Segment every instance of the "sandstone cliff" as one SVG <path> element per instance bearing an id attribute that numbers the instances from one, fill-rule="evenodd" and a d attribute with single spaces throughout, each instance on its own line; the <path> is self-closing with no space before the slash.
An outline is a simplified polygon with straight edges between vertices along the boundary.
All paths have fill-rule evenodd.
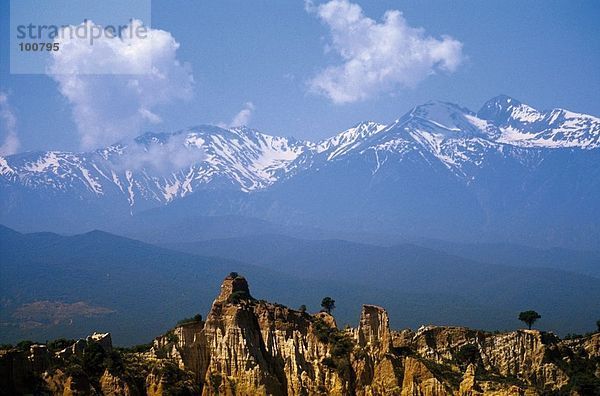
<path id="1" fill-rule="evenodd" d="M 151 346 L 128 350 L 113 350 L 109 334 L 95 334 L 85 339 L 61 345 L 32 345 L 25 349 L 14 348 L 0 351 L 0 394 L 12 395 L 39 392 L 57 395 L 170 395 L 179 394 L 202 395 L 458 395 L 538 395 L 555 394 L 590 395 L 600 393 L 600 334 L 564 341 L 549 333 L 529 329 L 497 334 L 458 327 L 427 326 L 416 330 L 394 331 L 390 329 L 388 314 L 382 307 L 363 305 L 358 328 L 339 330 L 332 315 L 323 312 L 313 315 L 276 304 L 254 299 L 244 278 L 233 273 L 224 280 L 221 290 L 205 320 L 195 319 L 182 324 L 154 340 Z"/>

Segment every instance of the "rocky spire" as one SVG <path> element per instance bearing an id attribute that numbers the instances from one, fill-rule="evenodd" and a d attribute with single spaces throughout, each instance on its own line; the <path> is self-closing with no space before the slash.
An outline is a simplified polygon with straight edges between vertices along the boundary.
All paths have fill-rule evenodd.
<path id="1" fill-rule="evenodd" d="M 363 347 L 367 347 L 382 354 L 389 352 L 392 340 L 389 325 L 389 320 L 388 315 L 385 309 L 381 307 L 373 305 L 363 305 L 357 335 L 357 341 L 359 346 Z"/>
<path id="2" fill-rule="evenodd" d="M 215 301 L 215 303 L 221 303 L 231 301 L 232 297 L 238 296 L 244 298 L 249 298 L 250 296 L 249 288 L 247 280 L 242 276 L 235 272 L 231 272 L 224 280 L 221 286 L 220 294 Z"/>

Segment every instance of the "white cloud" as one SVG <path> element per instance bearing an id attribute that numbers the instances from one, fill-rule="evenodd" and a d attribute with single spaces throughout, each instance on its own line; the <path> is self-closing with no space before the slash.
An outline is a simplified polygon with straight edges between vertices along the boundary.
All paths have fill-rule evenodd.
<path id="1" fill-rule="evenodd" d="M 127 29 L 121 37 L 112 37 L 108 34 L 94 40 L 93 45 L 89 44 L 89 38 L 80 38 L 67 34 L 57 37 L 55 42 L 60 42 L 60 50 L 52 53 L 53 57 L 47 72 L 58 84 L 59 91 L 72 104 L 72 112 L 81 140 L 81 147 L 87 150 L 108 145 L 120 140 L 137 136 L 143 127 L 149 123 L 155 124 L 161 122 L 161 117 L 156 112 L 156 107 L 180 99 L 189 99 L 193 92 L 193 78 L 189 65 L 182 64 L 175 55 L 179 45 L 169 32 L 150 28 L 144 37 L 126 34 L 142 24 L 134 19 L 132 29 Z M 89 28 L 96 27 L 91 21 L 87 21 Z"/>
<path id="2" fill-rule="evenodd" d="M 217 125 L 224 128 L 229 127 L 229 128 L 248 125 L 249 122 L 252 116 L 253 111 L 255 110 L 255 105 L 251 102 L 246 102 L 243 107 L 233 118 L 229 123 L 220 123 Z"/>
<path id="3" fill-rule="evenodd" d="M 316 15 L 330 30 L 331 41 L 326 50 L 334 52 L 342 59 L 343 63 L 325 68 L 309 81 L 309 87 L 311 91 L 325 96 L 337 104 L 349 103 L 367 99 L 382 93 L 390 93 L 402 87 L 413 87 L 428 76 L 438 71 L 454 72 L 463 60 L 462 43 L 448 36 L 442 36 L 440 40 L 427 35 L 423 29 L 410 27 L 400 11 L 388 9 L 380 23 L 365 16 L 360 6 L 345 0 L 332 0 L 324 4 L 316 5 L 309 1 L 305 4 L 307 11 Z"/>
<path id="4" fill-rule="evenodd" d="M 153 174 L 166 175 L 170 173 L 187 169 L 192 165 L 202 161 L 206 158 L 206 154 L 202 148 L 188 142 L 188 138 L 186 134 L 170 135 L 166 140 L 161 142 L 153 141 L 147 142 L 147 144 L 137 143 L 133 141 L 128 144 L 124 154 L 117 159 L 116 166 L 123 170 L 150 170 Z"/>
<path id="5" fill-rule="evenodd" d="M 17 120 L 13 110 L 9 103 L 7 94 L 3 92 L 0 92 L 0 122 L 2 134 L 0 135 L 3 139 L 2 144 L 0 147 L 0 156 L 5 156 L 15 154 L 18 150 L 20 146 L 20 143 L 17 132 Z"/>

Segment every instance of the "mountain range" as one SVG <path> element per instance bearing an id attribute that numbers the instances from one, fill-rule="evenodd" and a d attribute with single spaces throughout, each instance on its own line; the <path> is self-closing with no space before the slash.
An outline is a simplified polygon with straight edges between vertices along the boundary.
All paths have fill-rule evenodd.
<path id="1" fill-rule="evenodd" d="M 374 233 L 470 242 L 515 242 L 526 245 L 596 249 L 600 241 L 600 118 L 561 109 L 540 111 L 505 95 L 488 100 L 477 113 L 446 102 L 430 102 L 416 107 L 389 125 L 366 121 L 319 143 L 268 135 L 246 127 L 225 129 L 213 126 L 198 126 L 171 133 L 147 133 L 130 142 L 122 142 L 92 152 L 78 153 L 54 151 L 28 152 L 0 158 L 0 223 L 24 231 L 82 232 L 97 228 L 108 230 L 132 229 L 133 234 L 162 226 L 163 221 L 151 222 L 142 219 L 184 219 L 190 216 L 240 216 L 292 227 L 314 228 L 334 232 Z"/>

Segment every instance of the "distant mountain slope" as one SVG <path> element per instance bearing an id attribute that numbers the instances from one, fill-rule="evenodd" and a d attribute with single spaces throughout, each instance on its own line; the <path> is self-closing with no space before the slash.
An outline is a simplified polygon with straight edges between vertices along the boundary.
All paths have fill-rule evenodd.
<path id="1" fill-rule="evenodd" d="M 98 231 L 67 237 L 49 233 L 21 234 L 0 225 L 0 343 L 27 339 L 42 340 L 60 337 L 79 337 L 94 331 L 110 329 L 118 345 L 147 342 L 158 332 L 163 332 L 178 320 L 209 309 L 224 274 L 234 271 L 252 274 L 253 295 L 257 298 L 271 298 L 279 294 L 281 302 L 291 306 L 306 304 L 311 311 L 318 311 L 321 298 L 332 295 L 337 301 L 336 316 L 340 324 L 355 322 L 362 302 L 384 304 L 397 315 L 392 324 L 400 328 L 407 326 L 417 327 L 424 323 L 469 324 L 477 327 L 502 328 L 507 326 L 504 318 L 514 319 L 514 314 L 495 307 L 489 308 L 475 301 L 433 290 L 405 291 L 390 283 L 376 287 L 367 287 L 335 277 L 314 279 L 293 276 L 261 267 L 221 258 L 192 255 L 162 248 Z"/>
<path id="2" fill-rule="evenodd" d="M 167 328 L 169 324 L 156 320 L 154 315 L 159 315 L 171 322 L 194 313 L 195 308 L 211 306 L 210 290 L 218 284 L 223 271 L 233 271 L 239 268 L 256 273 L 261 282 L 272 283 L 275 275 L 261 269 L 223 259 L 211 259 L 179 253 L 98 231 L 67 237 L 51 233 L 19 234 L 3 227 L 0 234 L 2 268 L 0 276 L 2 307 L 3 336 L 12 338 L 60 336 L 74 336 L 95 326 L 106 327 L 117 326 L 116 337 L 121 342 L 142 342 L 144 337 L 152 337 L 153 332 Z M 14 320 L 14 313 L 25 304 L 37 301 L 54 301 L 70 304 L 80 302 L 110 309 L 115 312 L 105 317 L 95 318 L 73 317 L 74 324 L 61 323 L 56 326 L 32 326 Z"/>
<path id="3" fill-rule="evenodd" d="M 557 248 L 542 249 L 519 245 L 503 243 L 472 244 L 466 243 L 451 243 L 446 241 L 432 240 L 417 240 L 415 244 L 473 260 L 492 264 L 531 267 L 545 267 L 594 276 L 600 279 L 600 251 L 581 251 Z"/>
<path id="4" fill-rule="evenodd" d="M 203 125 L 172 133 L 148 133 L 129 143 L 123 142 L 90 153 L 43 152 L 18 154 L 0 159 L 0 222 L 21 230 L 56 230 L 64 232 L 80 232 L 96 228 L 102 229 L 148 210 L 161 210 L 173 217 L 233 215 L 256 218 L 282 224 L 346 231 L 350 230 L 463 241 L 507 242 L 543 246 L 558 246 L 590 249 L 600 244 L 600 118 L 559 109 L 543 112 L 504 95 L 487 101 L 477 113 L 451 103 L 431 102 L 418 106 L 389 125 L 366 121 L 319 143 L 269 135 L 245 127 L 229 129 Z"/>
<path id="5" fill-rule="evenodd" d="M 408 293 L 435 292 L 459 297 L 495 309 L 501 309 L 507 312 L 518 312 L 529 306 L 543 313 L 546 328 L 561 332 L 580 332 L 589 327 L 590 317 L 600 316 L 600 282 L 595 278 L 549 268 L 522 267 L 482 263 L 426 248 L 407 244 L 390 247 L 381 247 L 336 240 L 311 241 L 272 235 L 226 239 L 169 245 L 170 248 L 198 254 L 224 257 L 246 262 L 293 275 L 314 279 L 333 279 L 374 288 L 384 288 L 392 285 L 395 290 Z M 509 324 L 513 313 L 503 319 Z"/>

